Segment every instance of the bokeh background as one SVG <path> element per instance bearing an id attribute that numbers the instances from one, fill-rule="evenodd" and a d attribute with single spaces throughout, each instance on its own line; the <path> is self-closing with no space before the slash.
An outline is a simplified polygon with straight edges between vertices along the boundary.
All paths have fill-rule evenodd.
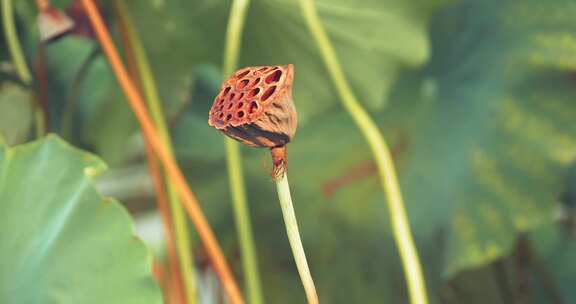
<path id="1" fill-rule="evenodd" d="M 314 2 L 354 92 L 381 129 L 392 151 L 432 303 L 576 303 L 576 245 L 574 227 L 576 192 L 576 4 L 575 0 L 433 0 L 319 0 Z M 289 147 L 290 185 L 305 247 L 322 303 L 409 303 L 403 272 L 393 237 L 386 203 L 370 148 L 341 103 L 316 44 L 305 25 L 297 0 L 254 0 L 250 3 L 240 50 L 240 66 L 295 64 L 294 100 L 299 114 L 298 132 Z M 138 125 L 79 7 L 70 0 L 50 1 L 55 8 L 66 10 L 76 20 L 75 32 L 39 47 L 37 9 L 33 1 L 14 1 L 15 20 L 23 50 L 34 76 L 31 86 L 18 79 L 3 35 L 0 40 L 0 133 L 9 147 L 34 139 L 33 103 L 41 99 L 48 116 L 48 129 L 72 145 L 95 154 L 108 165 L 108 170 L 94 180 L 101 194 L 118 199 L 128 209 L 140 235 L 161 262 L 165 254 L 162 228 L 155 204 L 154 190 L 146 165 L 144 145 Z M 209 108 L 220 87 L 224 45 L 230 0 L 132 0 L 125 3 L 150 62 L 177 157 L 238 279 L 242 282 L 242 263 L 228 183 L 223 136 L 207 124 Z M 305 299 L 290 250 L 270 171 L 269 151 L 242 147 L 244 174 L 265 303 L 304 303 Z M 201 303 L 219 303 L 220 290 L 194 229 L 189 225 Z M 110 1 L 100 1 L 101 10 L 118 45 L 122 46 L 117 17 Z M 44 77 L 36 68 L 42 59 Z"/>

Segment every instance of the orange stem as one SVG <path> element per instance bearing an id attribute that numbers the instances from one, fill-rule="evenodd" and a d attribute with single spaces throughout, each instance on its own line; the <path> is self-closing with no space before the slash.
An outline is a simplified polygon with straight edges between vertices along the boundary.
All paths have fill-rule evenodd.
<path id="1" fill-rule="evenodd" d="M 128 74 L 113 43 L 108 31 L 93 0 L 82 0 L 83 5 L 98 40 L 123 92 L 139 123 L 144 134 L 149 140 L 152 148 L 177 189 L 183 205 L 190 217 L 208 254 L 218 276 L 231 303 L 238 304 L 244 303 L 242 295 L 226 261 L 219 245 L 194 195 L 189 187 L 183 174 L 171 154 L 163 145 L 159 134 L 151 120 L 142 98 Z"/>
<path id="2" fill-rule="evenodd" d="M 168 257 L 169 275 L 164 279 L 163 290 L 168 303 L 172 303 L 172 297 L 176 298 L 175 303 L 187 303 L 176 251 L 175 242 L 175 237 L 171 215 L 170 215 L 166 189 L 162 176 L 162 172 L 157 160 L 151 147 L 148 138 L 144 137 L 146 153 L 149 175 L 151 176 L 155 191 L 157 209 L 160 215 L 163 225 Z M 128 36 L 124 22 L 119 22 L 119 30 L 127 61 L 128 72 L 139 91 L 142 95 L 142 87 L 138 72 L 136 61 L 133 55 L 133 46 Z"/>
<path id="3" fill-rule="evenodd" d="M 164 270 L 162 264 L 155 258 L 153 258 L 152 263 L 152 270 L 154 278 L 157 282 L 158 281 L 161 285 L 165 278 Z"/>
<path id="4" fill-rule="evenodd" d="M 36 4 L 39 10 L 39 11 L 43 11 L 47 9 L 50 6 L 49 1 L 50 0 L 36 0 Z"/>
<path id="5" fill-rule="evenodd" d="M 36 107 L 40 110 L 42 115 L 44 116 L 43 123 L 44 124 L 43 128 L 47 130 L 49 123 L 48 99 L 47 92 L 48 80 L 46 68 L 46 53 L 44 44 L 40 43 L 38 46 L 37 54 L 35 63 L 34 68 L 38 85 L 37 90 L 38 90 L 36 98 Z"/>
<path id="6" fill-rule="evenodd" d="M 186 303 L 185 295 L 183 289 L 180 270 L 179 271 L 178 261 L 176 253 L 173 228 L 169 209 L 166 191 L 162 177 L 161 169 L 155 156 L 151 146 L 147 138 L 145 138 L 145 144 L 148 169 L 154 185 L 156 196 L 156 204 L 162 221 L 167 244 L 169 270 L 172 276 L 173 280 L 165 280 L 165 282 L 172 282 L 175 284 L 165 284 L 164 292 L 166 297 L 171 297 L 170 287 L 173 287 L 174 293 L 177 299 L 176 303 Z"/>
<path id="7" fill-rule="evenodd" d="M 153 258 L 152 265 L 152 269 L 153 275 L 155 279 L 158 283 L 161 289 L 162 290 L 166 290 L 167 280 L 164 268 L 164 265 L 155 258 Z M 167 293 L 163 293 L 164 304 L 165 303 L 171 303 L 169 297 Z"/>
<path id="8" fill-rule="evenodd" d="M 125 24 L 121 18 L 116 18 L 119 20 L 118 24 L 119 32 L 124 49 L 127 65 L 128 74 L 132 77 L 133 82 L 137 89 L 142 96 L 142 82 L 139 76 L 137 63 L 134 55 L 134 51 L 133 46 L 129 37 L 128 36 L 128 31 Z"/>

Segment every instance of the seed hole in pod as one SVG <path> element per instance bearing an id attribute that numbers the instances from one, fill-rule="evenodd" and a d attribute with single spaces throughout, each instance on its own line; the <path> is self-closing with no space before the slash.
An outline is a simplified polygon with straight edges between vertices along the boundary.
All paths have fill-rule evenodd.
<path id="1" fill-rule="evenodd" d="M 222 111 L 224 107 L 224 105 L 220 105 L 218 108 L 218 111 Z"/>
<path id="2" fill-rule="evenodd" d="M 228 100 L 233 100 L 233 99 L 235 95 L 236 94 L 232 93 L 228 96 Z"/>
<path id="3" fill-rule="evenodd" d="M 224 115 L 224 113 L 221 113 L 218 115 L 219 119 L 222 119 Z"/>
<path id="4" fill-rule="evenodd" d="M 237 88 L 238 90 L 242 89 L 248 85 L 249 81 L 248 79 L 244 79 L 242 80 L 237 84 Z"/>
<path id="5" fill-rule="evenodd" d="M 261 79 L 259 76 L 258 78 L 256 78 L 250 86 L 253 87 L 257 85 L 257 83 L 258 85 Z"/>
<path id="6" fill-rule="evenodd" d="M 261 101 L 265 101 L 275 92 L 276 88 L 276 86 L 271 86 L 263 93 L 260 99 Z"/>
<path id="7" fill-rule="evenodd" d="M 223 92 L 222 96 L 225 97 L 231 89 L 231 87 L 226 87 Z"/>
<path id="8" fill-rule="evenodd" d="M 237 108 L 242 108 L 244 104 L 243 102 L 239 102 L 237 106 Z"/>
<path id="9" fill-rule="evenodd" d="M 228 121 L 232 118 L 232 114 L 229 114 L 227 115 L 225 120 Z"/>
<path id="10" fill-rule="evenodd" d="M 248 92 L 247 98 L 251 98 L 258 95 L 260 92 L 260 88 L 255 88 Z"/>
<path id="11" fill-rule="evenodd" d="M 242 100 L 243 96 L 244 98 L 244 93 L 242 93 L 238 96 L 237 100 Z"/>
<path id="12" fill-rule="evenodd" d="M 267 70 L 269 68 L 267 67 L 263 67 L 257 70 L 260 72 L 263 72 Z"/>
<path id="13" fill-rule="evenodd" d="M 255 112 L 257 109 L 258 111 L 259 106 L 257 101 L 251 101 L 249 107 L 248 112 L 251 114 Z"/>
<path id="14" fill-rule="evenodd" d="M 223 98 L 221 99 L 219 99 L 217 103 L 217 105 L 219 105 L 223 104 L 224 100 Z"/>
<path id="15" fill-rule="evenodd" d="M 232 108 L 234 103 L 231 101 L 227 104 L 227 105 L 226 109 L 229 110 Z"/>
<path id="16" fill-rule="evenodd" d="M 276 82 L 278 82 L 282 74 L 282 72 L 281 70 L 277 70 L 267 76 L 265 80 L 266 83 L 268 84 Z"/>
<path id="17" fill-rule="evenodd" d="M 240 111 L 238 112 L 237 113 L 237 117 L 239 118 L 243 118 L 245 114 L 244 111 Z"/>
<path id="18" fill-rule="evenodd" d="M 241 72 L 235 76 L 238 78 L 241 78 L 247 75 L 250 71 L 251 70 L 246 70 L 242 72 Z"/>

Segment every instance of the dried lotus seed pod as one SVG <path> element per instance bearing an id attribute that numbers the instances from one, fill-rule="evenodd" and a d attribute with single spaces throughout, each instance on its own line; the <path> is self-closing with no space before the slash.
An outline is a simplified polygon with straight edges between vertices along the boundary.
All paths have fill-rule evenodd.
<path id="1" fill-rule="evenodd" d="M 215 99 L 209 114 L 209 124 L 227 135 L 247 145 L 255 147 L 266 147 L 271 148 L 282 147 L 291 141 L 295 133 L 297 124 L 297 116 L 292 97 L 293 65 L 289 64 L 282 66 L 263 66 L 242 68 L 224 82 L 219 93 Z"/>

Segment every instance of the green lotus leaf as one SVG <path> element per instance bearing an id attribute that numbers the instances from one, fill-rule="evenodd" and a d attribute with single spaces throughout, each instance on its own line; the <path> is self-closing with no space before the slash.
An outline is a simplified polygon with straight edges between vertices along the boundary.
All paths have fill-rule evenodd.
<path id="1" fill-rule="evenodd" d="M 112 199 L 102 197 L 93 187 L 92 179 L 105 168 L 104 163 L 92 155 L 75 149 L 55 136 L 49 136 L 41 140 L 11 148 L 0 147 L 0 270 L 0 303 L 161 303 L 161 294 L 151 275 L 151 254 L 140 240 L 135 236 L 130 217 L 122 205 Z"/>

